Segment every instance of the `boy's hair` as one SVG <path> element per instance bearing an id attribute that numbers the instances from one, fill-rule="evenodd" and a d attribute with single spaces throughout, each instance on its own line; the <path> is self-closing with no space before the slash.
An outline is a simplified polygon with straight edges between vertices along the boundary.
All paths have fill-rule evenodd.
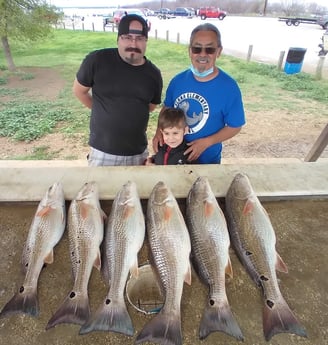
<path id="1" fill-rule="evenodd" d="M 184 128 L 187 126 L 184 112 L 182 109 L 178 108 L 165 108 L 160 114 L 158 120 L 158 128 L 162 130 L 166 128 L 176 127 L 179 128 Z"/>

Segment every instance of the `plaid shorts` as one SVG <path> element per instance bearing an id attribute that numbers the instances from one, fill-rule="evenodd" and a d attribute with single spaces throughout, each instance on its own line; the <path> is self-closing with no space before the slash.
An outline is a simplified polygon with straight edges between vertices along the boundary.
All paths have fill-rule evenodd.
<path id="1" fill-rule="evenodd" d="M 128 166 L 143 165 L 148 156 L 148 148 L 142 154 L 129 156 L 121 156 L 109 154 L 103 152 L 98 150 L 91 147 L 90 152 L 88 156 L 88 166 Z"/>

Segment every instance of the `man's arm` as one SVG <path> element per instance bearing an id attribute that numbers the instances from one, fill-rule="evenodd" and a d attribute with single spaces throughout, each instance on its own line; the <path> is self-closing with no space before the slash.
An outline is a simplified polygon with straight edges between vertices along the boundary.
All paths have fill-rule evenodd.
<path id="1" fill-rule="evenodd" d="M 149 110 L 150 112 L 154 111 L 157 106 L 157 104 L 154 104 L 150 103 L 149 106 Z"/>
<path id="2" fill-rule="evenodd" d="M 85 105 L 87 108 L 91 109 L 92 105 L 92 97 L 90 93 L 89 94 L 90 87 L 86 87 L 81 84 L 75 78 L 73 85 L 73 92 L 75 96 L 79 99 L 81 103 Z"/>
<path id="3" fill-rule="evenodd" d="M 158 145 L 161 146 L 163 146 L 164 143 L 162 134 L 159 129 L 158 126 L 155 133 L 155 134 L 152 140 L 152 144 L 154 153 L 157 153 L 158 151 Z M 163 112 L 166 107 L 164 105 L 161 109 L 159 114 L 161 114 Z"/>
<path id="4" fill-rule="evenodd" d="M 188 158 L 189 161 L 197 160 L 199 157 L 208 147 L 220 142 L 224 142 L 239 133 L 242 127 L 237 127 L 235 128 L 233 127 L 226 126 L 214 134 L 204 138 L 197 139 L 189 143 L 188 144 L 189 148 L 185 152 L 186 155 L 189 155 Z"/>

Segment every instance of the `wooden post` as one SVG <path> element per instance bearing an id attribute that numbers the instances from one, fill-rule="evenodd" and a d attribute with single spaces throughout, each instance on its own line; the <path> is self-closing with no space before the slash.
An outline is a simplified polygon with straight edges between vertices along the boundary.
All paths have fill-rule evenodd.
<path id="1" fill-rule="evenodd" d="M 247 61 L 248 63 L 251 59 L 252 52 L 253 48 L 253 45 L 249 45 L 249 47 L 247 57 Z"/>
<path id="2" fill-rule="evenodd" d="M 328 124 L 327 124 L 317 139 L 313 146 L 309 152 L 306 156 L 304 160 L 306 162 L 313 162 L 317 160 L 325 148 L 328 144 Z"/>
<path id="3" fill-rule="evenodd" d="M 82 22 L 82 29 L 84 32 L 84 22 Z"/>
<path id="4" fill-rule="evenodd" d="M 180 33 L 177 33 L 177 44 L 180 44 Z"/>
<path id="5" fill-rule="evenodd" d="M 279 56 L 278 65 L 278 69 L 281 70 L 282 70 L 283 61 L 285 53 L 285 51 L 281 51 Z"/>
<path id="6" fill-rule="evenodd" d="M 95 30 L 94 23 L 92 21 L 92 30 L 94 33 Z"/>
<path id="7" fill-rule="evenodd" d="M 322 79 L 322 72 L 324 64 L 325 58 L 325 56 L 320 56 L 316 70 L 316 79 Z"/>
<path id="8" fill-rule="evenodd" d="M 169 30 L 167 30 L 166 33 L 166 41 L 169 41 Z"/>

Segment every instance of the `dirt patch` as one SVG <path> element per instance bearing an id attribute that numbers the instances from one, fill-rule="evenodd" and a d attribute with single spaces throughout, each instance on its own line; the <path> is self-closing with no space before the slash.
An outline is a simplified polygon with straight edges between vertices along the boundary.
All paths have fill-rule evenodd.
<path id="1" fill-rule="evenodd" d="M 43 150 L 51 153 L 54 159 L 85 159 L 88 151 L 88 147 L 81 138 L 80 141 L 78 132 L 74 138 L 69 138 L 63 134 L 56 132 L 47 135 L 32 142 L 24 142 L 16 141 L 6 137 L 0 137 L 0 144 L 2 148 L 0 155 L 0 159 L 8 159 L 19 158 L 33 155 L 37 151 Z M 24 91 L 24 97 L 36 100 L 49 101 L 55 101 L 65 87 L 65 80 L 60 76 L 60 72 L 56 69 L 32 67 L 30 68 L 21 68 L 18 73 L 10 77 L 6 86 L 7 89 L 18 90 Z M 14 98 L 9 95 L 1 98 L 4 103 Z"/>
<path id="2" fill-rule="evenodd" d="M 309 151 L 327 123 L 327 115 L 323 113 L 319 114 L 310 114 L 308 110 L 308 101 L 304 102 L 304 110 L 296 115 L 286 111 L 271 109 L 265 109 L 262 113 L 246 110 L 247 123 L 240 134 L 226 142 L 223 153 L 223 158 L 296 158 L 303 159 Z M 0 155 L 0 159 L 9 159 L 31 155 L 37 150 L 44 148 L 53 155 L 53 159 L 85 159 L 88 152 L 88 145 L 78 135 L 74 138 L 67 138 L 63 133 L 53 133 L 32 142 L 17 142 L 7 138 L 0 137 L 0 144 L 2 148 Z M 24 89 L 24 96 L 42 100 L 52 100 L 56 99 L 65 86 L 65 82 L 56 69 L 35 68 L 25 68 L 20 71 L 26 75 L 33 75 L 33 79 L 22 79 L 21 74 L 11 77 L 6 87 L 13 89 Z M 320 157 L 328 158 L 328 151 L 327 147 Z M 6 96 L 8 99 L 1 98 L 3 102 L 8 101 L 10 96 Z M 243 99 L 248 99 L 246 94 Z"/>

